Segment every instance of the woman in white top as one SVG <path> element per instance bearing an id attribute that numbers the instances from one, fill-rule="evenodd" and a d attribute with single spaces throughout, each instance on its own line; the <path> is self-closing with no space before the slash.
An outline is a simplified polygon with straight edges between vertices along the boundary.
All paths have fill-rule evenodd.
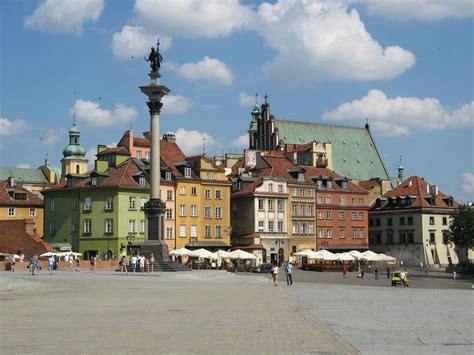
<path id="1" fill-rule="evenodd" d="M 277 286 L 277 280 L 279 269 L 280 268 L 276 265 L 274 265 L 271 270 L 272 274 L 272 275 L 274 286 Z"/>

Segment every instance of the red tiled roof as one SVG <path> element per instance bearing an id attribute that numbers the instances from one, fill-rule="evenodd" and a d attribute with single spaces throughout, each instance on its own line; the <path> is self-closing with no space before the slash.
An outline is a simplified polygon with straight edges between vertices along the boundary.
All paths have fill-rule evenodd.
<path id="1" fill-rule="evenodd" d="M 150 142 L 147 138 L 143 137 L 134 137 L 133 141 L 133 145 L 136 147 L 150 147 Z"/>
<path id="2" fill-rule="evenodd" d="M 449 196 L 439 191 L 436 195 L 434 185 L 430 185 L 425 179 L 415 176 L 413 176 L 407 179 L 394 189 L 385 193 L 382 197 L 387 198 L 392 197 L 413 196 L 414 200 L 410 206 L 414 208 L 419 207 L 429 207 L 450 208 L 447 203 L 447 201 L 442 199 L 449 197 Z M 426 199 L 433 195 L 435 198 L 435 204 L 433 205 Z M 382 204 L 382 209 L 392 207 L 388 207 L 388 200 Z M 458 202 L 453 200 L 453 207 L 456 208 L 460 206 Z M 428 193 L 427 191 L 427 186 L 430 186 Z"/>
<path id="3" fill-rule="evenodd" d="M 358 185 L 368 191 L 372 189 L 376 186 L 379 186 L 379 184 L 377 181 L 373 180 L 363 180 L 358 183 Z"/>
<path id="4" fill-rule="evenodd" d="M 115 153 L 126 154 L 131 154 L 125 146 L 118 146 L 116 147 L 111 147 L 107 148 L 99 153 L 97 154 L 111 154 Z"/>
<path id="5" fill-rule="evenodd" d="M 10 187 L 7 179 L 0 182 L 0 204 L 3 205 L 28 206 L 43 206 L 44 203 L 42 199 L 30 191 L 23 187 L 18 185 L 14 185 L 13 190 L 15 192 L 22 193 L 26 193 L 26 200 L 16 200 L 11 197 L 8 192 L 10 189 Z"/>

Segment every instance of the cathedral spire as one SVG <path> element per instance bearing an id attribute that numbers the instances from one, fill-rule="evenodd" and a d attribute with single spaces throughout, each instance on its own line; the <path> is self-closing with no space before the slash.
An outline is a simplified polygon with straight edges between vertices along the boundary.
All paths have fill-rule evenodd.
<path id="1" fill-rule="evenodd" d="M 402 165 L 402 157 L 400 154 L 400 159 L 398 168 L 398 180 L 399 184 L 404 181 L 404 167 Z"/>

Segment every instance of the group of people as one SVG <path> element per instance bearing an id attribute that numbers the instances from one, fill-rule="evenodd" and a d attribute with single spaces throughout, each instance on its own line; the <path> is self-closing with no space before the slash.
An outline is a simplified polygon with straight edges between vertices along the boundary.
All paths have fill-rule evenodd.
<path id="1" fill-rule="evenodd" d="M 293 265 L 290 261 L 282 266 L 284 268 L 286 277 L 287 285 L 288 286 L 292 286 L 293 282 L 293 276 L 292 278 L 293 272 Z M 271 272 L 274 286 L 278 286 L 278 280 L 279 266 L 275 263 L 271 269 Z"/>
<path id="2" fill-rule="evenodd" d="M 135 254 L 130 258 L 130 262 L 131 268 L 134 274 L 139 266 L 140 272 L 154 272 L 154 268 L 155 258 L 152 252 L 149 258 L 142 254 L 138 254 L 140 255 Z M 120 259 L 119 264 L 121 268 L 121 272 L 128 274 L 128 268 L 127 270 L 128 262 L 125 255 Z"/>

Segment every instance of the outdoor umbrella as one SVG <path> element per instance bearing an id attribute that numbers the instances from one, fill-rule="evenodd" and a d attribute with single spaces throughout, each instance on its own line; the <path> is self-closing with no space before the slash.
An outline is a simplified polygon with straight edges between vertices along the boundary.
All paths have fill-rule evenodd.
<path id="1" fill-rule="evenodd" d="M 362 253 L 360 258 L 369 261 L 381 261 L 381 257 L 377 254 L 369 250 L 366 251 Z"/>
<path id="2" fill-rule="evenodd" d="M 179 256 L 188 256 L 192 254 L 192 251 L 187 249 L 183 247 L 169 252 L 170 255 Z"/>
<path id="3" fill-rule="evenodd" d="M 40 257 L 47 257 L 60 255 L 56 252 L 47 252 L 42 254 L 41 253 Z"/>
<path id="4" fill-rule="evenodd" d="M 379 256 L 381 261 L 396 261 L 396 258 L 382 253 L 380 253 Z"/>
<path id="5" fill-rule="evenodd" d="M 228 258 L 230 253 L 226 251 L 222 250 L 217 250 L 219 251 L 214 252 L 214 254 L 216 258 L 217 259 L 221 258 L 223 259 Z"/>
<path id="6" fill-rule="evenodd" d="M 333 260 L 337 260 L 337 257 L 332 253 L 326 250 L 319 250 L 316 252 L 311 256 L 308 258 L 312 259 L 329 260 L 327 261 Z"/>
<path id="7" fill-rule="evenodd" d="M 229 252 L 228 258 L 233 259 L 250 259 L 254 260 L 258 258 L 256 256 L 252 254 L 239 249 L 238 249 L 234 251 L 230 253 Z"/>
<path id="8" fill-rule="evenodd" d="M 189 255 L 190 256 L 201 258 L 212 259 L 217 259 L 217 258 L 214 253 L 211 252 L 206 249 L 202 248 L 191 252 Z"/>
<path id="9" fill-rule="evenodd" d="M 357 258 L 348 253 L 337 253 L 335 255 L 339 261 L 353 261 Z"/>
<path id="10" fill-rule="evenodd" d="M 353 256 L 358 259 L 360 259 L 362 255 L 363 254 L 356 250 L 352 250 L 347 253 Z"/>
<path id="11" fill-rule="evenodd" d="M 315 254 L 315 252 L 309 249 L 304 249 L 306 250 L 303 250 L 294 254 L 296 256 L 306 257 L 310 257 Z"/>

